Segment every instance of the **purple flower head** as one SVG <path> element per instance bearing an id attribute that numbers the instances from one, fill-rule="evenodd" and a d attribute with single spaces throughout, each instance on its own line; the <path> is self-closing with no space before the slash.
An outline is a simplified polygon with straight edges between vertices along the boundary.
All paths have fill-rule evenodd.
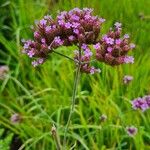
<path id="1" fill-rule="evenodd" d="M 93 48 L 97 50 L 98 49 L 100 49 L 100 43 L 96 43 L 98 44 L 93 45 Z"/>
<path id="2" fill-rule="evenodd" d="M 148 109 L 149 109 L 149 106 L 147 102 L 144 97 L 142 98 L 141 99 L 140 97 L 135 99 L 130 103 L 132 104 L 132 108 L 136 110 L 139 109 L 143 111 L 143 112 Z"/>
<path id="3" fill-rule="evenodd" d="M 69 29 L 73 26 L 72 25 L 70 22 L 66 22 L 68 23 L 65 23 L 65 27 L 68 29 Z"/>
<path id="4" fill-rule="evenodd" d="M 127 128 L 126 126 L 126 131 L 128 135 L 132 137 L 136 135 L 138 130 L 135 126 L 128 126 Z"/>
<path id="5" fill-rule="evenodd" d="M 32 60 L 32 64 L 35 68 L 36 67 L 38 66 L 38 62 L 34 60 L 33 62 Z"/>
<path id="6" fill-rule="evenodd" d="M 79 21 L 80 17 L 74 14 L 74 15 L 71 16 L 71 19 L 74 21 Z"/>
<path id="7" fill-rule="evenodd" d="M 41 41 L 42 44 L 45 44 L 46 43 L 46 39 L 44 38 L 42 38 Z"/>
<path id="8" fill-rule="evenodd" d="M 124 58 L 124 62 L 128 64 L 129 63 L 133 64 L 134 63 L 134 59 L 133 56 L 125 56 Z"/>
<path id="9" fill-rule="evenodd" d="M 56 43 L 58 45 L 62 45 L 63 43 L 63 42 L 60 38 L 60 36 L 56 36 L 54 39 L 54 43 Z"/>
<path id="10" fill-rule="evenodd" d="M 106 43 L 111 45 L 114 44 L 114 39 L 112 38 L 107 37 L 106 39 L 105 37 L 105 41 Z"/>
<path id="11" fill-rule="evenodd" d="M 146 95 L 148 96 L 144 96 L 143 98 L 146 102 L 149 108 L 150 108 L 150 95 Z"/>
<path id="12" fill-rule="evenodd" d="M 91 49 L 86 49 L 84 52 L 84 56 L 86 57 L 90 57 L 94 54 L 89 50 Z"/>
<path id="13" fill-rule="evenodd" d="M 130 46 L 131 49 L 134 49 L 135 48 L 135 44 L 133 43 L 131 43 Z"/>
<path id="14" fill-rule="evenodd" d="M 117 45 L 120 45 L 122 41 L 121 39 L 116 39 L 115 42 Z"/>
<path id="15" fill-rule="evenodd" d="M 68 37 L 69 41 L 72 41 L 76 38 L 72 35 L 71 35 Z"/>
<path id="16" fill-rule="evenodd" d="M 32 48 L 31 50 L 27 52 L 27 54 L 31 59 L 35 54 L 35 50 Z"/>
<path id="17" fill-rule="evenodd" d="M 85 50 L 88 48 L 87 44 L 83 43 L 81 47 L 84 51 Z"/>
<path id="18" fill-rule="evenodd" d="M 116 28 L 121 28 L 122 24 L 118 22 L 117 22 L 114 24 Z"/>
<path id="19" fill-rule="evenodd" d="M 75 22 L 73 22 L 72 25 L 73 28 L 77 28 L 81 25 L 79 23 Z"/>
<path id="20" fill-rule="evenodd" d="M 58 20 L 58 24 L 61 26 L 64 26 L 65 25 L 65 21 L 63 20 Z"/>
<path id="21" fill-rule="evenodd" d="M 53 16 L 48 15 L 44 16 L 44 19 L 49 20 L 53 19 L 52 18 L 52 17 Z"/>
<path id="22" fill-rule="evenodd" d="M 91 67 L 90 70 L 90 74 L 93 74 L 97 72 L 98 73 L 102 72 L 101 71 L 100 69 L 95 69 L 95 67 Z"/>
<path id="23" fill-rule="evenodd" d="M 77 29 L 73 29 L 73 32 L 78 35 L 79 34 L 79 30 Z"/>
<path id="24" fill-rule="evenodd" d="M 40 38 L 40 36 L 39 32 L 35 31 L 34 34 L 35 39 L 36 38 Z"/>
<path id="25" fill-rule="evenodd" d="M 107 19 L 101 18 L 98 20 L 102 23 L 106 21 L 106 20 Z"/>
<path id="26" fill-rule="evenodd" d="M 40 21 L 40 25 L 45 26 L 47 22 L 47 20 L 43 19 L 41 20 Z"/>
<path id="27" fill-rule="evenodd" d="M 108 47 L 107 50 L 110 54 L 111 53 L 113 49 L 112 47 Z"/>
<path id="28" fill-rule="evenodd" d="M 129 75 L 125 75 L 123 78 L 123 83 L 126 84 L 130 83 L 133 79 L 133 77 Z"/>
<path id="29" fill-rule="evenodd" d="M 91 15 L 88 14 L 83 17 L 87 20 L 91 19 Z"/>
<path id="30" fill-rule="evenodd" d="M 50 26 L 46 26 L 45 31 L 46 29 L 46 33 L 49 33 L 52 29 L 52 27 Z"/>
<path id="31" fill-rule="evenodd" d="M 129 37 L 128 33 L 127 35 L 126 33 L 124 36 L 125 39 L 128 39 Z"/>

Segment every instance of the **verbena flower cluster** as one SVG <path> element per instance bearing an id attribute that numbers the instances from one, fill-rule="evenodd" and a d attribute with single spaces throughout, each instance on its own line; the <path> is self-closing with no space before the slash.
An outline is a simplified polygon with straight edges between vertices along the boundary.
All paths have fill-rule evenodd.
<path id="1" fill-rule="evenodd" d="M 148 96 L 141 97 L 143 98 L 139 97 L 135 99 L 131 102 L 132 104 L 132 108 L 136 110 L 138 109 L 144 111 L 145 111 L 150 108 L 150 95 L 146 95 Z"/>
<path id="2" fill-rule="evenodd" d="M 44 62 L 48 56 L 48 54 L 53 52 L 57 48 L 61 46 L 70 46 L 75 45 L 79 48 L 75 52 L 74 58 L 82 63 L 81 68 L 82 72 L 94 74 L 96 72 L 100 72 L 100 69 L 96 69 L 90 62 L 92 58 L 96 59 L 96 60 L 104 62 L 110 65 L 117 65 L 125 63 L 133 63 L 135 59 L 131 56 L 127 56 L 127 52 L 135 47 L 135 45 L 129 43 L 129 35 L 125 34 L 124 37 L 121 37 L 121 23 L 115 23 L 115 27 L 114 32 L 112 29 L 105 35 L 101 37 L 100 32 L 101 26 L 105 20 L 105 19 L 92 15 L 93 9 L 83 8 L 85 9 L 74 8 L 68 12 L 64 11 L 58 14 L 55 20 L 50 16 L 44 16 L 44 18 L 38 22 L 36 24 L 34 28 L 34 40 L 24 40 L 22 41 L 24 45 L 23 48 L 23 52 L 27 54 L 31 58 L 33 58 L 32 65 L 35 67 Z M 94 52 L 92 52 L 92 44 L 94 48 Z M 79 50 L 81 54 L 79 56 Z"/>
<path id="3" fill-rule="evenodd" d="M 129 43 L 129 36 L 130 35 L 126 34 L 122 37 L 121 36 L 122 27 L 121 29 L 121 23 L 117 22 L 116 22 L 114 26 L 115 26 L 113 31 L 112 27 L 109 32 L 106 34 L 102 36 L 102 37 L 96 45 L 94 45 L 94 47 L 96 51 L 96 59 L 98 60 L 106 63 L 113 66 L 114 65 L 119 65 L 125 63 L 134 63 L 134 58 L 131 56 L 127 56 L 128 51 L 133 49 L 136 46 L 132 43 Z"/>

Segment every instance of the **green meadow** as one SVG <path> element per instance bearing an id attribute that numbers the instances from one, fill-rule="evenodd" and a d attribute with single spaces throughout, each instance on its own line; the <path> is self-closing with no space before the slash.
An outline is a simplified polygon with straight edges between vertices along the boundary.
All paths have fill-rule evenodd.
<path id="1" fill-rule="evenodd" d="M 128 54 L 135 56 L 135 60 L 134 64 L 124 64 L 116 67 L 112 67 L 103 63 L 97 62 L 94 64 L 101 69 L 101 72 L 93 75 L 87 74 L 81 74 L 76 97 L 75 111 L 73 114 L 67 135 L 67 145 L 66 150 L 150 150 L 150 109 L 143 112 L 139 110 L 133 110 L 131 103 L 133 99 L 146 95 L 150 95 L 150 0 L 0 0 L 0 66 L 4 65 L 9 67 L 9 70 L 3 79 L 0 79 L 0 150 L 55 150 L 56 146 L 55 141 L 51 133 L 51 127 L 55 124 L 60 141 L 62 144 L 64 135 L 64 129 L 66 125 L 70 109 L 73 86 L 75 70 L 75 66 L 73 62 L 56 54 L 50 54 L 48 60 L 42 65 L 36 68 L 31 65 L 31 60 L 21 52 L 22 48 L 21 39 L 33 39 L 33 32 L 30 26 L 34 25 L 35 21 L 43 18 L 43 16 L 49 14 L 56 18 L 58 12 L 72 9 L 76 7 L 82 8 L 86 7 L 94 9 L 94 14 L 102 17 L 107 20 L 102 26 L 101 35 L 107 32 L 112 25 L 117 21 L 122 23 L 123 27 L 123 33 L 127 33 L 131 36 L 131 41 L 136 44 L 136 48 Z M 61 47 L 56 50 L 73 58 L 73 52 L 76 48 L 76 46 L 70 47 Z M 131 137 L 126 133 L 126 126 L 135 126 L 138 130 L 136 135 Z M 125 86 L 122 80 L 125 74 L 133 76 L 133 81 Z M 18 123 L 12 123 L 10 118 L 15 114 L 19 114 L 21 119 Z M 100 121 L 100 117 L 104 113 L 108 118 L 103 122 Z"/>

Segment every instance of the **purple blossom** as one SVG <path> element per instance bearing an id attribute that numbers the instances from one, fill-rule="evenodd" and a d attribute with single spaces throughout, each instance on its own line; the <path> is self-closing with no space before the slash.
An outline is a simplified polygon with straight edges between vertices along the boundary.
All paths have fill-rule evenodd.
<path id="1" fill-rule="evenodd" d="M 129 75 L 125 75 L 123 78 L 123 83 L 126 84 L 130 83 L 133 79 L 133 77 Z"/>
<path id="2" fill-rule="evenodd" d="M 125 39 L 128 39 L 129 37 L 128 33 L 127 35 L 126 33 L 124 36 Z"/>
<path id="3" fill-rule="evenodd" d="M 113 49 L 112 47 L 108 47 L 107 50 L 110 54 L 111 53 Z"/>
<path id="4" fill-rule="evenodd" d="M 62 45 L 63 43 L 63 42 L 60 38 L 60 36 L 56 36 L 54 39 L 54 42 L 58 45 Z"/>
<path id="5" fill-rule="evenodd" d="M 46 29 L 46 33 L 50 32 L 52 28 L 51 26 L 46 26 L 45 31 Z"/>
<path id="6" fill-rule="evenodd" d="M 46 39 L 44 38 L 42 38 L 41 41 L 41 43 L 45 44 L 46 43 Z"/>
<path id="7" fill-rule="evenodd" d="M 94 49 L 100 49 L 100 43 L 96 43 L 98 44 L 93 45 Z"/>
<path id="8" fill-rule="evenodd" d="M 65 23 L 65 27 L 68 29 L 69 29 L 73 26 L 72 25 L 70 22 L 66 22 L 68 23 Z"/>
<path id="9" fill-rule="evenodd" d="M 34 34 L 35 39 L 36 38 L 40 38 L 40 36 L 39 32 L 35 31 Z"/>
<path id="10" fill-rule="evenodd" d="M 64 26 L 65 25 L 65 21 L 63 20 L 58 20 L 58 24 Z"/>
<path id="11" fill-rule="evenodd" d="M 124 63 L 128 63 L 126 64 L 131 63 L 133 64 L 134 63 L 134 59 L 133 56 L 125 56 L 124 59 Z"/>
<path id="12" fill-rule="evenodd" d="M 52 18 L 53 17 L 49 15 L 45 15 L 47 16 L 44 16 L 44 19 L 49 20 L 47 19 L 51 20 Z"/>
<path id="13" fill-rule="evenodd" d="M 108 38 L 105 38 L 106 43 L 111 45 L 114 44 L 114 39 L 112 38 L 106 37 Z"/>
<path id="14" fill-rule="evenodd" d="M 79 21 L 80 17 L 76 15 L 72 15 L 71 18 L 71 19 L 75 21 Z"/>
<path id="15" fill-rule="evenodd" d="M 108 37 L 106 34 L 102 36 L 102 40 L 106 41 L 106 40 Z"/>
<path id="16" fill-rule="evenodd" d="M 136 110 L 137 109 L 139 109 L 143 111 L 143 112 L 149 108 L 149 106 L 147 102 L 147 99 L 146 101 L 144 97 L 142 98 L 140 97 L 135 99 L 130 103 L 132 104 L 132 108 Z"/>
<path id="17" fill-rule="evenodd" d="M 94 74 L 95 72 L 95 68 L 93 67 L 91 67 L 90 72 L 90 74 Z"/>
<path id="18" fill-rule="evenodd" d="M 146 95 L 148 96 L 144 96 L 143 98 L 146 102 L 149 108 L 150 108 L 150 95 Z"/>
<path id="19" fill-rule="evenodd" d="M 116 28 L 121 28 L 122 24 L 118 22 L 117 22 L 114 24 Z"/>
<path id="20" fill-rule="evenodd" d="M 72 25 L 73 28 L 77 28 L 81 25 L 79 23 L 75 22 L 73 22 Z"/>
<path id="21" fill-rule="evenodd" d="M 89 57 L 93 55 L 93 53 L 89 50 L 91 49 L 86 49 L 84 52 L 85 57 Z"/>
<path id="22" fill-rule="evenodd" d="M 115 42 L 117 45 L 120 45 L 122 41 L 121 39 L 116 39 Z"/>
<path id="23" fill-rule="evenodd" d="M 135 126 L 128 126 L 127 128 L 126 126 L 126 131 L 128 135 L 132 137 L 136 135 L 138 130 Z"/>
<path id="24" fill-rule="evenodd" d="M 45 24 L 46 26 L 47 20 L 43 19 L 41 20 L 40 21 L 40 25 L 44 26 Z"/>
<path id="25" fill-rule="evenodd" d="M 27 52 L 27 54 L 31 59 L 35 54 L 35 50 L 32 48 L 31 50 Z"/>
<path id="26" fill-rule="evenodd" d="M 79 30 L 77 29 L 73 29 L 73 32 L 78 35 L 79 34 Z"/>
<path id="27" fill-rule="evenodd" d="M 96 68 L 92 66 L 90 69 L 90 74 L 92 75 L 96 73 L 100 73 L 102 71 L 100 69 L 96 69 Z"/>
<path id="28" fill-rule="evenodd" d="M 133 43 L 131 43 L 130 46 L 131 49 L 134 49 L 135 48 L 135 44 Z"/>
<path id="29" fill-rule="evenodd" d="M 101 18 L 98 20 L 102 23 L 106 21 L 106 20 L 107 19 Z"/>
<path id="30" fill-rule="evenodd" d="M 91 15 L 88 14 L 83 17 L 87 20 L 91 19 Z"/>
<path id="31" fill-rule="evenodd" d="M 39 65 L 37 61 L 35 59 L 33 62 L 32 60 L 32 64 L 35 68 L 36 67 Z"/>
<path id="32" fill-rule="evenodd" d="M 69 41 L 72 41 L 76 38 L 72 35 L 68 37 Z"/>
<path id="33" fill-rule="evenodd" d="M 83 43 L 81 47 L 83 50 L 86 50 L 88 46 L 86 45 L 88 44 Z"/>

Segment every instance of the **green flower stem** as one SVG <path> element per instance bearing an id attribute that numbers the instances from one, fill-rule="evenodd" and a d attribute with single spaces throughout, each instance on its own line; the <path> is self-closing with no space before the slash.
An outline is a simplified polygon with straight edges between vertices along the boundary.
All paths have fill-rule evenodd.
<path id="1" fill-rule="evenodd" d="M 71 119 L 72 115 L 74 112 L 75 106 L 76 94 L 79 81 L 80 74 L 81 62 L 80 60 L 81 56 L 81 50 L 79 47 L 79 62 L 77 66 L 77 71 L 76 69 L 74 84 L 73 88 L 72 101 L 69 115 L 67 123 L 65 129 L 64 135 L 63 146 L 64 150 L 66 150 L 66 140 L 67 134 Z"/>
<path id="2" fill-rule="evenodd" d="M 53 50 L 53 52 L 57 54 L 66 58 L 74 62 L 79 63 L 77 61 L 63 54 Z"/>

